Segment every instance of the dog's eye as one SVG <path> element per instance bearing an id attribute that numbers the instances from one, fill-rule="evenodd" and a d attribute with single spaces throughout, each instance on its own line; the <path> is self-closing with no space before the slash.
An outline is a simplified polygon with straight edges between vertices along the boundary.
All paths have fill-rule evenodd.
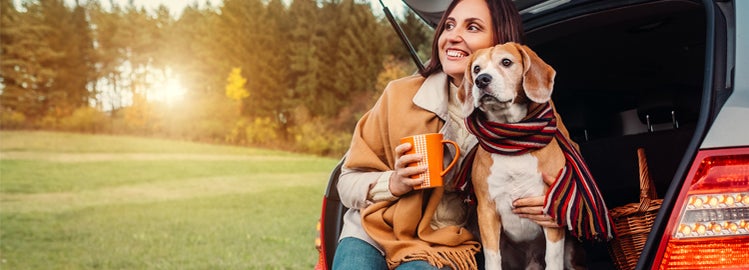
<path id="1" fill-rule="evenodd" d="M 506 59 L 502 59 L 501 63 L 502 65 L 507 67 L 508 66 L 512 65 L 513 62 L 509 59 L 505 58 Z"/>
<path id="2" fill-rule="evenodd" d="M 473 67 L 473 72 L 476 74 L 478 74 L 480 71 L 481 70 L 479 66 L 477 65 Z"/>

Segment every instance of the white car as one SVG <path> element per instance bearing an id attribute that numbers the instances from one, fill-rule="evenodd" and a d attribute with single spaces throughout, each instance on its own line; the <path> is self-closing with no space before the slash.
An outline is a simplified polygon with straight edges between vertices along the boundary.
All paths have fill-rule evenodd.
<path id="1" fill-rule="evenodd" d="M 589 269 L 635 268 L 640 269 L 682 269 L 749 268 L 749 16 L 749 0 L 514 0 L 523 18 L 527 44 L 557 71 L 553 100 L 573 139 L 577 143 L 611 211 L 640 201 L 640 184 L 638 148 L 644 149 L 649 173 L 657 194 L 649 215 L 645 211 L 639 219 L 650 223 L 638 232 L 644 238 L 629 258 L 612 251 L 611 243 L 584 242 Z M 320 269 L 329 269 L 338 239 L 344 207 L 340 204 L 335 187 L 339 171 L 335 169 L 324 198 L 319 228 Z M 405 0 L 406 4 L 432 27 L 436 24 L 449 1 Z M 620 229 L 616 241 L 624 241 L 630 232 Z"/>

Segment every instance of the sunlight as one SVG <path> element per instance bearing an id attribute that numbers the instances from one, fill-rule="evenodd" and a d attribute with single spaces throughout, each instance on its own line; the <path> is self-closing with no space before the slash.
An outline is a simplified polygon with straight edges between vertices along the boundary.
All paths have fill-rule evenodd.
<path id="1" fill-rule="evenodd" d="M 186 91 L 180 82 L 179 76 L 173 73 L 171 69 L 167 69 L 162 76 L 156 76 L 155 81 L 150 88 L 147 95 L 148 99 L 152 101 L 159 101 L 168 105 L 172 105 L 181 101 Z"/>

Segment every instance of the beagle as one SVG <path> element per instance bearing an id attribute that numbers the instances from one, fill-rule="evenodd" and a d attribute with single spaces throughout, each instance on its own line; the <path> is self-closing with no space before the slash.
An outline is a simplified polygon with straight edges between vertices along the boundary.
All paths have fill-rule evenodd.
<path id="1" fill-rule="evenodd" d="M 565 233 L 565 228 L 544 228 L 529 219 L 521 218 L 513 212 L 513 201 L 520 198 L 545 195 L 548 188 L 542 177 L 542 173 L 555 177 L 565 165 L 565 157 L 556 139 L 552 139 L 546 145 L 523 153 L 510 155 L 487 151 L 483 144 L 477 150 L 472 166 L 471 179 L 477 202 L 478 225 L 485 258 L 485 269 L 517 268 L 526 269 L 542 268 L 551 269 L 574 268 L 565 256 L 576 256 L 565 253 Z M 528 47 L 514 43 L 507 43 L 480 50 L 473 54 L 470 63 L 466 70 L 458 97 L 462 104 L 464 116 L 475 115 L 489 123 L 517 123 L 524 119 L 544 105 L 549 107 L 556 71 Z M 505 251 L 506 247 L 523 247 L 512 251 Z M 500 255 L 500 238 L 502 242 L 502 251 Z M 481 136 L 469 128 L 481 140 Z M 467 119 L 466 126 L 471 125 Z"/>

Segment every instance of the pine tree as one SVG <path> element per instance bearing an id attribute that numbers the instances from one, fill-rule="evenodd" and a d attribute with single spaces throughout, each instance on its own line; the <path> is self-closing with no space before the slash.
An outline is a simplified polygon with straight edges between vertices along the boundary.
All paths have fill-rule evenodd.
<path id="1" fill-rule="evenodd" d="M 433 34 L 433 30 L 430 28 L 419 18 L 413 12 L 409 12 L 399 23 L 405 34 L 420 57 L 421 61 L 425 61 L 430 56 Z M 383 33 L 388 41 L 389 46 L 387 49 L 387 54 L 392 54 L 399 60 L 411 62 L 413 66 L 413 71 L 417 70 L 409 53 L 393 29 L 389 29 Z"/>
<path id="2" fill-rule="evenodd" d="M 50 46 L 48 37 L 55 32 L 54 28 L 44 23 L 44 16 L 43 10 L 38 4 L 24 2 L 23 7 L 27 12 L 21 13 L 16 11 L 11 1 L 5 0 L 1 3 L 2 7 L 2 26 L 0 30 L 2 40 L 0 50 L 1 65 L 0 74 L 4 88 L 0 97 L 0 104 L 4 109 L 20 113 L 33 120 L 40 118 L 47 114 L 50 102 L 54 97 L 52 86 L 58 73 L 52 64 L 63 57 L 62 53 L 54 50 Z"/>
<path id="3" fill-rule="evenodd" d="M 51 83 L 46 85 L 46 95 L 44 99 L 45 115 L 58 117 L 71 115 L 76 108 L 88 106 L 90 95 L 87 85 L 92 78 L 92 71 L 91 54 L 92 42 L 85 11 L 82 7 L 76 5 L 72 10 L 66 7 L 63 0 L 45 0 L 29 9 L 29 13 L 38 15 L 37 22 L 47 28 L 52 29 L 44 38 L 50 49 L 56 53 L 58 57 L 48 59 L 43 65 L 54 69 L 56 73 Z"/>
<path id="4" fill-rule="evenodd" d="M 319 12 L 319 16 L 324 19 L 319 20 L 320 29 L 317 33 L 321 36 L 322 42 L 315 52 L 314 56 L 319 65 L 321 72 L 317 74 L 317 87 L 309 90 L 312 90 L 303 97 L 311 115 L 312 116 L 322 116 L 329 117 L 336 113 L 336 105 L 340 101 L 331 101 L 331 99 L 340 98 L 346 98 L 339 93 L 340 85 L 338 81 L 355 79 L 348 77 L 343 77 L 342 71 L 337 70 L 337 63 L 351 59 L 344 59 L 339 56 L 339 47 L 343 47 L 346 39 L 343 35 L 342 29 L 344 25 L 341 17 L 348 16 L 341 9 L 341 4 L 334 2 L 325 2 Z"/>
<path id="5" fill-rule="evenodd" d="M 89 107 L 89 101 L 93 96 L 88 86 L 95 80 L 94 72 L 93 51 L 93 42 L 89 24 L 86 18 L 86 10 L 77 4 L 71 15 L 71 36 L 76 38 L 69 38 L 67 46 L 65 48 L 66 56 L 61 65 L 66 74 L 59 76 L 64 85 L 59 86 L 67 92 L 67 99 L 64 103 L 73 108 Z"/>
<path id="6" fill-rule="evenodd" d="M 168 8 L 164 5 L 160 5 L 155 12 L 155 18 L 152 19 L 155 29 L 154 35 L 156 41 L 155 43 L 154 56 L 152 64 L 156 67 L 162 70 L 170 66 L 169 59 L 174 58 L 172 46 L 171 48 L 170 43 L 174 34 L 173 29 L 175 21 L 172 17 Z"/>
<path id="7" fill-rule="evenodd" d="M 384 50 L 382 44 L 382 29 L 370 9 L 369 5 L 356 3 L 352 0 L 345 0 L 340 3 L 330 3 L 323 12 L 327 17 L 332 11 L 337 15 L 328 24 L 330 31 L 327 36 L 323 61 L 328 71 L 325 75 L 325 79 L 321 81 L 322 87 L 318 91 L 316 97 L 319 106 L 313 112 L 328 117 L 336 116 L 350 102 L 351 98 L 366 93 L 374 93 L 377 75 L 382 68 L 381 64 L 384 56 Z"/>
<path id="8" fill-rule="evenodd" d="M 225 78 L 215 74 L 227 74 L 232 67 L 226 57 L 222 54 L 223 48 L 219 38 L 222 33 L 220 31 L 218 15 L 213 10 L 207 9 L 202 10 L 195 6 L 189 6 L 184 9 L 180 18 L 174 23 L 168 43 L 169 52 L 168 60 L 175 72 L 180 75 L 184 86 L 188 89 L 188 93 L 195 100 L 204 99 L 208 94 L 223 98 L 224 94 L 213 89 L 223 89 Z"/>
<path id="9" fill-rule="evenodd" d="M 125 47 L 127 40 L 122 34 L 121 29 L 125 23 L 123 17 L 123 10 L 117 5 L 112 6 L 112 12 L 105 12 L 98 2 L 89 2 L 88 9 L 90 13 L 91 23 L 94 29 L 93 34 L 96 41 L 96 46 L 94 52 L 96 65 L 94 70 L 96 79 L 92 88 L 99 107 L 115 112 L 123 106 L 124 91 L 125 89 L 123 75 L 121 70 L 122 66 L 127 60 L 126 50 Z M 99 81 L 104 85 L 98 85 Z"/>
<path id="10" fill-rule="evenodd" d="M 256 94 L 257 99 L 247 100 L 249 108 L 248 113 L 254 117 L 269 117 L 280 123 L 283 119 L 280 115 L 284 109 L 281 105 L 288 89 L 288 67 L 287 43 L 290 35 L 287 30 L 286 11 L 284 6 L 281 0 L 271 0 L 264 8 L 263 14 L 261 18 L 262 26 L 256 28 L 258 48 L 264 48 L 263 50 L 252 50 L 264 52 L 255 55 L 253 63 L 250 65 L 254 70 L 252 74 L 257 81 L 252 89 Z M 265 48 L 269 49 L 267 52 Z"/>
<path id="11" fill-rule="evenodd" d="M 316 1 L 312 0 L 296 0 L 291 3 L 289 10 L 289 17 L 291 21 L 289 45 L 289 65 L 290 89 L 291 92 L 283 105 L 286 108 L 294 108 L 298 106 L 305 106 L 313 101 L 319 87 L 323 72 L 322 55 L 318 55 L 325 43 L 321 33 L 323 31 L 320 19 L 321 10 L 317 6 Z"/>
<path id="12" fill-rule="evenodd" d="M 246 109 L 242 113 L 249 116 L 258 111 L 256 101 L 261 102 L 267 98 L 263 90 L 262 79 L 264 72 L 261 64 L 265 54 L 271 53 L 273 48 L 263 47 L 265 22 L 263 20 L 265 9 L 261 0 L 226 0 L 221 10 L 220 23 L 218 42 L 221 46 L 220 57 L 225 60 L 222 64 L 227 69 L 233 67 L 242 67 L 244 77 L 248 79 L 247 88 L 256 93 L 252 101 L 246 99 L 247 104 L 242 108 Z"/>
<path id="13" fill-rule="evenodd" d="M 127 39 L 128 43 L 124 43 L 125 54 L 127 61 L 126 63 L 129 67 L 126 72 L 128 88 L 132 95 L 139 94 L 148 98 L 145 90 L 148 87 L 146 78 L 152 71 L 152 62 L 156 51 L 153 45 L 156 42 L 155 37 L 157 30 L 146 12 L 143 8 L 136 8 L 132 3 L 126 9 L 123 24 L 120 29 L 121 37 Z"/>

